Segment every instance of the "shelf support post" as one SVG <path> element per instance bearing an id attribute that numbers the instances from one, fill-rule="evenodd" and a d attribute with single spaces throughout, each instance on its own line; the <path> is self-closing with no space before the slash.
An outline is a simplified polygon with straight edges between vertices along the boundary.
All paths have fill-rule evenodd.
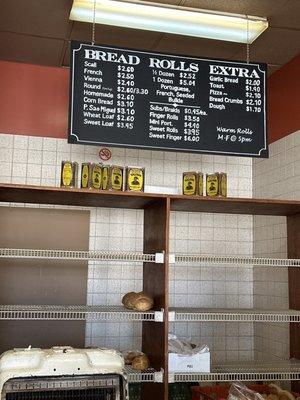
<path id="1" fill-rule="evenodd" d="M 163 251 L 165 256 L 162 264 L 145 262 L 143 269 L 143 290 L 153 297 L 154 301 L 154 308 L 157 310 L 164 310 L 163 322 L 158 324 L 154 322 L 143 322 L 142 350 L 149 356 L 151 366 L 158 370 L 164 369 L 164 379 L 163 383 L 148 383 L 142 385 L 142 400 L 168 400 L 168 371 L 167 367 L 168 357 L 168 286 L 169 244 L 170 198 L 160 199 L 153 203 L 144 210 L 144 252 L 150 252 L 151 254 Z"/>
<path id="2" fill-rule="evenodd" d="M 300 258 L 300 213 L 295 215 L 289 216 L 287 218 L 287 234 L 288 254 L 288 258 Z M 289 305 L 290 309 L 300 310 L 300 268 L 290 267 L 288 271 L 289 283 Z M 296 323 L 290 323 L 290 357 L 300 359 L 300 325 Z M 298 393 L 300 390 L 300 381 L 292 381 L 292 389 Z"/>

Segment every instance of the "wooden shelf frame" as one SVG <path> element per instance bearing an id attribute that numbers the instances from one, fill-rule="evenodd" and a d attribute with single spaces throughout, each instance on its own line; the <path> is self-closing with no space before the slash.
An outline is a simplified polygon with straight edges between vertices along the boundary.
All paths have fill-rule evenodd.
<path id="1" fill-rule="evenodd" d="M 163 400 L 168 400 L 168 343 L 169 293 L 168 289 L 169 275 L 169 245 L 170 215 L 171 211 L 263 215 L 286 216 L 288 229 L 288 258 L 300 258 L 300 201 L 233 198 L 219 198 L 143 193 L 101 191 L 82 189 L 68 189 L 53 187 L 46 187 L 6 184 L 0 184 L 0 202 L 11 203 L 22 203 L 52 205 L 90 207 L 102 207 L 144 210 L 144 254 L 152 254 L 164 252 L 166 256 L 163 264 L 151 264 L 151 269 L 148 262 L 144 262 L 143 273 L 143 287 L 154 299 L 154 309 L 164 309 L 164 323 L 157 323 L 150 321 L 143 321 L 142 346 L 143 350 L 148 354 L 153 368 L 157 371 L 164 370 L 164 383 L 147 382 L 142 385 L 142 400 L 148 400 L 152 399 Z M 300 310 L 300 291 L 298 290 L 300 282 L 300 268 L 289 267 L 290 308 L 294 310 Z M 291 323 L 291 356 L 300 359 L 300 324 Z M 294 382 L 294 390 L 300 391 L 296 382 Z"/>
<path id="2" fill-rule="evenodd" d="M 161 194 L 151 193 L 119 192 L 85 189 L 70 189 L 55 187 L 21 185 L 13 184 L 0 184 L 0 202 L 61 205 L 87 207 L 102 207 L 136 209 L 146 209 L 160 200 L 170 201 L 170 211 L 176 211 L 239 214 L 286 216 L 291 216 L 300 214 L 300 201 L 244 198 L 231 198 L 190 196 Z"/>

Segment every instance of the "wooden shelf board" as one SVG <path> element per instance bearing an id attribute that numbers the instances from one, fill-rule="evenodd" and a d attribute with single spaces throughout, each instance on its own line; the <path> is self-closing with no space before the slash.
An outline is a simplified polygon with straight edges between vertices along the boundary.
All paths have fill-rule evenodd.
<path id="1" fill-rule="evenodd" d="M 129 208 L 130 209 L 144 209 L 157 200 L 167 196 L 154 194 L 127 192 L 117 192 L 82 189 L 71 189 L 56 187 L 49 187 L 22 185 L 6 184 L 0 184 L 0 201 L 3 202 L 29 203 L 40 204 L 49 204 L 75 206 L 94 207 Z"/>
<path id="2" fill-rule="evenodd" d="M 299 214 L 300 212 L 300 201 L 281 200 L 263 199 L 241 198 L 222 198 L 218 197 L 214 198 L 210 197 L 185 196 L 181 195 L 175 196 L 169 196 L 171 200 L 171 211 L 182 211 L 197 212 L 218 213 L 240 214 L 263 215 L 285 216 Z"/>
<path id="3" fill-rule="evenodd" d="M 170 198 L 171 206 L 171 211 L 241 214 L 260 215 L 288 216 L 300 214 L 300 201 L 244 198 L 218 198 L 162 194 L 144 193 L 102 191 L 83 189 L 68 189 L 56 187 L 48 187 L 8 184 L 0 184 L 0 202 L 28 203 L 94 207 L 129 208 L 130 209 L 143 209 L 147 208 L 158 200 Z"/>

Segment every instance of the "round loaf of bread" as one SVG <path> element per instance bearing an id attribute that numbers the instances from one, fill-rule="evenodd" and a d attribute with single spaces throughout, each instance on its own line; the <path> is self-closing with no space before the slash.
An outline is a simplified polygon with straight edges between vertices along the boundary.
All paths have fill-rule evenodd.
<path id="1" fill-rule="evenodd" d="M 137 299 L 134 303 L 133 309 L 137 311 L 150 311 L 153 306 L 153 301 L 152 301 L 147 298 L 139 298 L 141 299 Z"/>
<path id="2" fill-rule="evenodd" d="M 131 365 L 134 358 L 136 358 L 138 356 L 143 355 L 143 353 L 139 351 L 129 351 L 124 354 L 124 360 L 126 365 Z"/>
<path id="3" fill-rule="evenodd" d="M 133 292 L 129 292 L 131 293 L 128 293 L 123 297 L 122 302 L 126 308 L 131 309 L 133 309 L 133 303 L 137 297 L 137 293 Z"/>
<path id="4" fill-rule="evenodd" d="M 134 292 L 130 292 L 126 294 L 125 294 L 122 299 L 122 304 L 125 305 L 125 304 L 128 300 L 129 297 L 133 295 L 131 294 L 134 294 Z"/>
<path id="5" fill-rule="evenodd" d="M 144 292 L 141 292 L 137 293 L 135 298 L 133 299 L 132 300 L 133 309 L 139 311 L 146 311 L 150 310 L 153 306 L 154 303 L 152 298 L 145 293 Z"/>
<path id="6" fill-rule="evenodd" d="M 136 370 L 141 370 L 141 371 L 146 369 L 149 368 L 149 364 L 150 365 L 148 357 L 144 354 L 142 355 L 140 355 L 134 358 L 132 362 L 132 368 Z"/>

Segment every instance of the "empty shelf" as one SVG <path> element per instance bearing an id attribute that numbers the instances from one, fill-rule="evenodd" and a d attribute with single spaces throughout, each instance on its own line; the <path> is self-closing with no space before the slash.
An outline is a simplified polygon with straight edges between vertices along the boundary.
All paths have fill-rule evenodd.
<path id="1" fill-rule="evenodd" d="M 0 202 L 7 202 L 36 204 L 51 204 L 75 206 L 94 207 L 124 208 L 131 209 L 145 209 L 155 202 L 170 199 L 170 206 L 172 211 L 200 212 L 259 215 L 278 215 L 285 216 L 300 214 L 300 201 L 269 199 L 241 198 L 227 198 L 174 195 L 134 192 L 115 192 L 99 190 L 81 189 L 73 189 L 56 187 L 15 184 L 6 184 L 2 183 L 0 186 Z"/>
<path id="2" fill-rule="evenodd" d="M 296 310 L 271 310 L 249 309 L 215 309 L 183 308 L 175 308 L 170 311 L 169 321 L 196 322 L 268 322 L 272 323 L 277 322 L 283 322 L 287 323 L 292 322 L 300 322 L 300 311 Z"/>
<path id="3" fill-rule="evenodd" d="M 300 364 L 298 360 L 284 361 L 280 361 L 276 360 L 272 362 L 250 362 L 225 364 L 217 366 L 213 366 L 211 373 L 170 373 L 169 378 L 170 382 L 213 382 L 244 381 L 278 380 L 300 380 Z"/>
<path id="4" fill-rule="evenodd" d="M 106 306 L 67 306 L 45 305 L 0 305 L 0 320 L 85 320 L 90 322 L 97 321 L 162 321 L 163 311 L 147 311 L 143 312 L 128 310 L 121 306 L 120 307 Z"/>
<path id="5" fill-rule="evenodd" d="M 187 263 L 211 265 L 227 266 L 225 265 L 241 266 L 246 265 L 244 266 L 281 267 L 300 267 L 300 259 L 286 259 L 250 257 L 228 256 L 201 255 L 176 254 L 174 255 L 170 255 L 170 263 Z"/>
<path id="6" fill-rule="evenodd" d="M 145 254 L 137 252 L 119 252 L 97 251 L 83 251 L 40 249 L 20 249 L 0 248 L 0 258 L 9 258 L 34 259 L 38 259 L 83 260 L 106 261 L 140 262 L 163 262 L 163 253 L 151 254 Z"/>

